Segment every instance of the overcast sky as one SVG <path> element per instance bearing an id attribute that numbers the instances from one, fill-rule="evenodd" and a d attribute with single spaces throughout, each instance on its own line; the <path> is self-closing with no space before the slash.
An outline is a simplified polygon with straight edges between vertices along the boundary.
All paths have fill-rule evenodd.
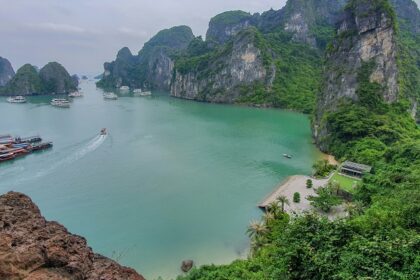
<path id="1" fill-rule="evenodd" d="M 162 29 L 178 25 L 187 25 L 191 27 L 195 35 L 204 35 L 211 17 L 223 11 L 240 9 L 249 12 L 261 12 L 271 8 L 278 9 L 284 5 L 286 0 L 147 0 L 0 0 L 0 55 L 10 60 L 15 70 L 27 62 L 41 67 L 50 61 L 57 61 L 64 65 L 70 73 L 85 74 L 100 74 L 103 70 L 103 62 L 113 60 L 118 50 L 124 46 L 128 46 L 133 53 L 137 53 L 148 39 Z"/>
<path id="2" fill-rule="evenodd" d="M 25 63 L 30 63 L 41 67 L 50 61 L 57 61 L 64 65 L 70 73 L 85 74 L 97 74 L 102 72 L 103 62 L 113 60 L 118 50 L 124 46 L 128 46 L 133 53 L 137 53 L 148 39 L 162 29 L 178 25 L 187 25 L 191 27 L 195 35 L 204 35 L 211 17 L 223 11 L 240 9 L 252 13 L 265 11 L 271 8 L 278 9 L 285 5 L 286 0 L 0 0 L 0 55 L 10 60 L 16 70 Z"/>

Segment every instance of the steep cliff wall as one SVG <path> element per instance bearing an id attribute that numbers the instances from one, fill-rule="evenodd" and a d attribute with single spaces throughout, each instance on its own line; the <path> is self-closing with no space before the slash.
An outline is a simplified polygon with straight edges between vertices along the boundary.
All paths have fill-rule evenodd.
<path id="1" fill-rule="evenodd" d="M 156 89 L 169 90 L 174 65 L 173 56 L 178 52 L 185 49 L 194 38 L 192 31 L 188 26 L 178 26 L 161 31 L 148 41 L 136 56 L 132 55 L 129 49 L 125 47 L 119 51 L 115 61 L 104 64 L 104 74 L 102 78 L 98 83 L 98 86 L 117 88 L 124 85 L 133 88 Z"/>
<path id="2" fill-rule="evenodd" d="M 338 28 L 337 36 L 327 50 L 327 60 L 325 76 L 325 85 L 318 99 L 314 132 L 318 145 L 324 150 L 328 150 L 328 142 L 329 132 L 328 123 L 324 117 L 330 112 L 335 110 L 342 104 L 348 102 L 361 102 L 364 106 L 368 102 L 372 102 L 376 97 L 378 102 L 394 103 L 398 98 L 398 67 L 397 63 L 396 18 L 394 13 L 387 1 L 377 0 L 371 1 L 351 0 L 345 10 Z"/>
<path id="3" fill-rule="evenodd" d="M 15 74 L 15 73 L 11 64 L 8 60 L 2 57 L 0 57 L 0 87 L 4 86 L 12 79 Z"/>
<path id="4" fill-rule="evenodd" d="M 20 193 L 10 192 L 0 197 L 0 279 L 16 280 L 21 279 L 53 279 L 64 280 L 87 279 L 96 280 L 100 279 L 117 280 L 145 280 L 135 270 L 122 266 L 107 258 L 94 253 L 84 238 L 70 233 L 60 223 L 47 221 L 42 217 L 40 211 L 30 198 Z"/>
<path id="5" fill-rule="evenodd" d="M 261 47 L 260 42 L 262 39 L 257 31 L 253 27 L 240 32 L 233 40 L 223 48 L 199 57 L 195 60 L 178 61 L 171 88 L 171 94 L 176 97 L 203 101 L 223 103 L 234 103 L 249 93 L 241 90 L 241 86 L 248 86 L 260 81 L 265 84 L 270 84 L 272 78 L 275 74 L 275 69 L 269 65 L 264 60 L 267 50 Z"/>

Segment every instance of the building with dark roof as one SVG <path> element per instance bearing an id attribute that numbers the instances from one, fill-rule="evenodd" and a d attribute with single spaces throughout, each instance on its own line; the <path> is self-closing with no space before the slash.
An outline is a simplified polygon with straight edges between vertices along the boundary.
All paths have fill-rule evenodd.
<path id="1" fill-rule="evenodd" d="M 371 172 L 372 168 L 372 167 L 367 165 L 356 163 L 350 161 L 346 161 L 341 165 L 340 170 L 340 172 L 345 175 L 361 178 L 364 174 L 369 173 Z"/>

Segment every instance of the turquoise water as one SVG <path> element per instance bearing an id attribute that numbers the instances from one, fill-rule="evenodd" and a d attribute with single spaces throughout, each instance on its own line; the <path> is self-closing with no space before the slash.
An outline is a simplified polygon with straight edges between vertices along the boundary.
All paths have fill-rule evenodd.
<path id="1" fill-rule="evenodd" d="M 245 232 L 249 221 L 260 217 L 261 213 L 255 205 L 288 175 L 310 172 L 311 166 L 318 153 L 312 144 L 308 116 L 277 110 L 263 110 L 232 106 L 205 104 L 175 99 L 163 94 L 148 98 L 125 96 L 116 101 L 105 101 L 93 82 L 84 82 L 82 86 L 85 97 L 75 100 L 69 110 L 50 107 L 48 97 L 34 97 L 26 104 L 8 104 L 4 98 L 0 99 L 0 134 L 8 133 L 24 137 L 39 133 L 44 139 L 54 141 L 54 149 L 0 165 L 0 194 L 12 190 L 26 193 L 36 202 L 47 219 L 59 221 L 72 232 L 84 236 L 94 250 L 136 269 L 150 280 L 157 277 L 174 277 L 180 272 L 179 267 L 182 260 L 193 259 L 197 264 L 226 263 L 240 257 L 246 257 L 249 245 Z M 101 127 L 106 127 L 110 133 L 105 137 L 98 136 Z M 283 153 L 293 154 L 293 160 L 282 158 Z"/>

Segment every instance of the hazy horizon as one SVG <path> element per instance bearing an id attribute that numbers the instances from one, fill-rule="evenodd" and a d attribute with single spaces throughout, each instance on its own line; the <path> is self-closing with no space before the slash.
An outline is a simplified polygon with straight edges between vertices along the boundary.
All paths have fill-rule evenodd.
<path id="1" fill-rule="evenodd" d="M 151 2 L 144 0 L 123 0 L 119 1 L 103 0 L 77 0 L 73 1 L 55 0 L 34 1 L 28 0 L 14 1 L 0 0 L 1 6 L 8 8 L 0 10 L 0 36 L 5 44 L 0 44 L 0 56 L 8 59 L 12 64 L 15 71 L 24 64 L 28 63 L 41 67 L 52 60 L 60 63 L 72 74 L 81 74 L 94 75 L 102 73 L 104 62 L 114 60 L 118 50 L 125 46 L 129 47 L 133 53 L 137 53 L 148 40 L 160 30 L 179 25 L 189 25 L 196 36 L 205 35 L 210 18 L 227 10 L 242 10 L 252 13 L 262 12 L 272 8 L 277 10 L 284 6 L 286 0 L 268 0 L 264 1 L 248 0 L 230 0 L 201 2 L 190 0 L 179 0 L 175 2 L 168 0 L 159 0 Z"/>
<path id="2" fill-rule="evenodd" d="M 79 74 L 96 75 L 102 73 L 104 62 L 114 60 L 118 50 L 125 46 L 129 47 L 133 53 L 137 53 L 148 40 L 160 30 L 179 25 L 189 25 L 196 36 L 205 35 L 210 19 L 221 12 L 232 10 L 241 10 L 252 13 L 263 12 L 272 8 L 277 10 L 284 6 L 287 0 L 223 0 L 207 1 L 179 0 L 175 1 L 165 0 L 159 0 L 151 2 L 146 0 L 123 0 L 119 1 L 103 0 L 76 0 L 72 1 L 56 0 L 33 1 L 29 0 L 13 1 L 0 0 L 0 5 L 8 8 L 0 10 L 0 36 L 5 43 L 0 45 L 0 56 L 8 59 L 12 64 L 15 71 L 24 64 L 28 63 L 41 67 L 52 60 L 60 63 L 72 74 Z M 420 0 L 416 0 L 418 6 Z"/>

